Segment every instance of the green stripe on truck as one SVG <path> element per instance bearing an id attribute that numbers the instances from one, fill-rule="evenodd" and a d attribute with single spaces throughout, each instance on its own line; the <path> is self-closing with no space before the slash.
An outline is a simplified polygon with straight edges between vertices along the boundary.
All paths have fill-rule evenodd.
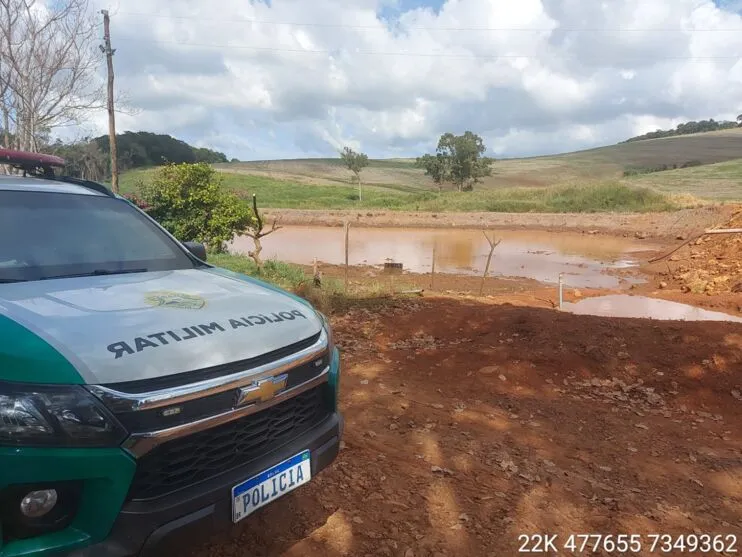
<path id="1" fill-rule="evenodd" d="M 58 351 L 46 341 L 22 325 L 6 316 L 0 315 L 0 381 L 60 384 L 84 384 L 83 379 L 73 365 Z"/>
<path id="2" fill-rule="evenodd" d="M 130 455 L 120 448 L 71 449 L 59 448 L 30 448 L 0 447 L 0 492 L 6 486 L 14 484 L 33 484 L 39 482 L 52 484 L 56 481 L 80 480 L 83 484 L 82 496 L 77 514 L 69 527 L 61 531 L 24 540 L 12 541 L 4 545 L 0 536 L 0 557 L 59 557 L 59 553 L 102 541 L 107 537 L 122 507 L 136 469 L 136 463 Z"/>

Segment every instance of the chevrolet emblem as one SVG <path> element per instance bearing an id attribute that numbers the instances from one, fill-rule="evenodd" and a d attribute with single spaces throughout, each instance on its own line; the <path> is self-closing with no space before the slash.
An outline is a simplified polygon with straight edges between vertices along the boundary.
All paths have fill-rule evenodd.
<path id="1" fill-rule="evenodd" d="M 237 402 L 236 406 L 242 406 L 248 404 L 259 402 L 266 402 L 274 397 L 286 388 L 288 374 L 283 374 L 278 376 L 266 378 L 255 382 L 251 385 L 246 387 L 240 388 L 238 392 Z"/>

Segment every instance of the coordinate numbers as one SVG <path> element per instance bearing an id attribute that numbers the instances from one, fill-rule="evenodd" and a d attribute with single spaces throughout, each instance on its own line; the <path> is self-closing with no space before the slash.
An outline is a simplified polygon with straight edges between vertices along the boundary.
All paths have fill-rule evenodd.
<path id="1" fill-rule="evenodd" d="M 718 554 L 723 552 L 733 554 L 738 552 L 737 536 L 733 534 L 720 535 L 702 534 L 673 535 L 665 534 L 620 534 L 616 535 L 590 534 L 573 534 L 566 536 L 543 534 L 522 534 L 518 536 L 519 553 L 594 553 L 598 552 L 609 553 L 638 553 L 647 551 L 651 553 L 709 553 Z"/>

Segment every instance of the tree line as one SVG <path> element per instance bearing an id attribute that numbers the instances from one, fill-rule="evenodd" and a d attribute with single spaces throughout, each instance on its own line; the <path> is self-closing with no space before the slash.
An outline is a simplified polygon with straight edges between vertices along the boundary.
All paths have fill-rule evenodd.
<path id="1" fill-rule="evenodd" d="M 118 150 L 118 165 L 119 171 L 145 167 L 160 166 L 170 163 L 223 163 L 229 161 L 224 153 L 205 148 L 194 147 L 183 141 L 166 134 L 158 134 L 140 131 L 141 132 L 126 132 L 116 135 Z M 72 176 L 99 181 L 110 177 L 110 147 L 107 135 L 94 138 L 86 138 L 79 141 L 66 143 L 59 140 L 47 146 L 44 150 L 64 158 L 66 162 L 66 173 Z"/>
<path id="2" fill-rule="evenodd" d="M 717 121 L 713 119 L 697 121 L 691 121 L 679 124 L 675 129 L 663 130 L 658 130 L 630 138 L 619 143 L 626 143 L 643 140 L 669 137 L 692 134 L 709 132 L 742 127 L 742 114 L 736 117 L 736 122 L 730 121 Z"/>

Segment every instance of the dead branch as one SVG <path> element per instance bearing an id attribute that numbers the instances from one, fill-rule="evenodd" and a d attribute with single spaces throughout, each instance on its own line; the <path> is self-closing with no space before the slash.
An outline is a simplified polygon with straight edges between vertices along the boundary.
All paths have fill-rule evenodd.
<path id="1" fill-rule="evenodd" d="M 675 248 L 669 252 L 661 256 L 656 257 L 649 260 L 648 263 L 653 263 L 664 259 L 670 256 L 678 251 L 685 246 L 698 239 L 704 235 L 703 233 L 693 237 L 692 237 L 685 241 Z"/>
<path id="2" fill-rule="evenodd" d="M 539 297 L 535 297 L 536 300 L 541 301 L 547 303 L 551 306 L 552 310 L 558 307 L 558 303 L 555 301 L 551 299 L 541 298 Z"/>
<path id="3" fill-rule="evenodd" d="M 672 255 L 685 246 L 697 240 L 706 235 L 723 234 L 733 234 L 742 233 L 742 228 L 738 228 L 734 229 L 710 229 L 706 230 L 702 233 L 688 239 L 672 250 L 664 255 L 653 258 L 649 260 L 649 263 L 653 263 L 664 259 Z"/>
<path id="4" fill-rule="evenodd" d="M 262 250 L 261 238 L 262 238 L 282 228 L 278 224 L 279 218 L 275 218 L 269 230 L 264 230 L 265 222 L 258 208 L 256 194 L 252 195 L 252 206 L 255 219 L 255 225 L 243 233 L 244 235 L 252 239 L 254 244 L 254 250 L 249 251 L 248 254 L 255 262 L 258 269 L 262 269 L 263 263 L 260 254 Z"/>
<path id="5" fill-rule="evenodd" d="M 270 234 L 271 233 L 282 228 L 278 223 L 280 219 L 278 218 L 274 219 L 270 230 L 263 232 L 264 224 L 264 220 L 258 209 L 256 194 L 253 194 L 252 201 L 253 212 L 256 220 L 256 225 L 254 233 L 247 232 L 246 235 L 254 239 L 259 239 Z"/>
<path id="6" fill-rule="evenodd" d="M 495 249 L 501 242 L 503 240 L 495 240 L 495 237 L 490 238 L 484 230 L 483 234 L 487 240 L 490 246 L 490 251 L 487 260 L 480 287 L 479 295 L 482 295 L 487 274 L 489 270 L 490 265 L 492 256 Z"/>

